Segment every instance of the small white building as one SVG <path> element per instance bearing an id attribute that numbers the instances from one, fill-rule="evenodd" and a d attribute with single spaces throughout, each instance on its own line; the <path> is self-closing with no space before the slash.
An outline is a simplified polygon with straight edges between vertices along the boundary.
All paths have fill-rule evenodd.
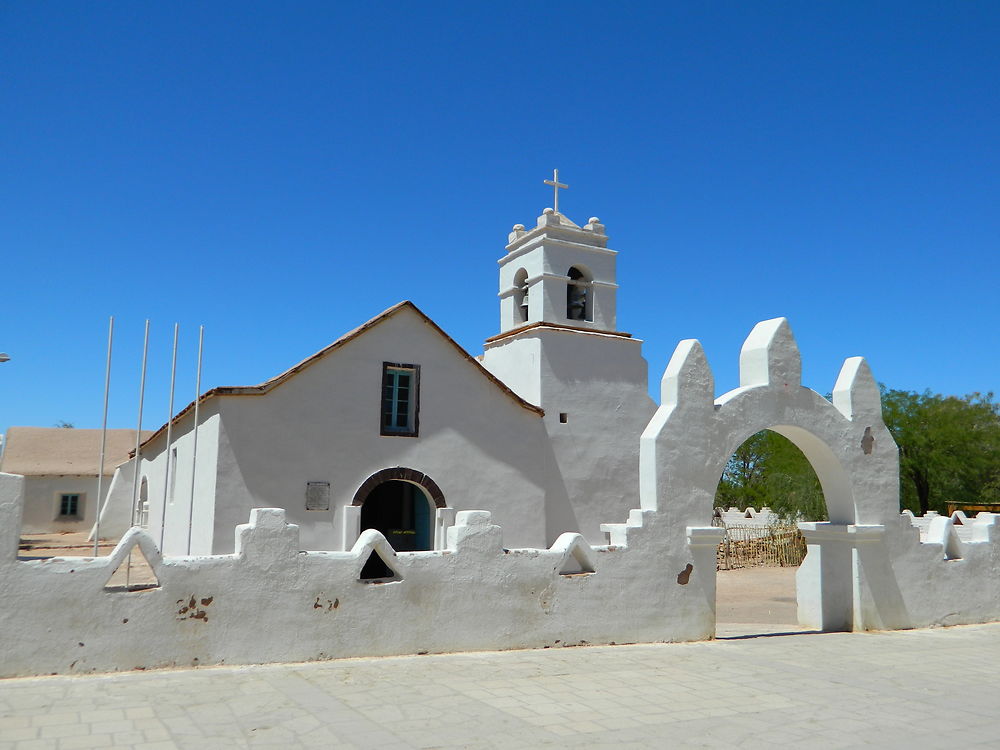
<path id="1" fill-rule="evenodd" d="M 638 503 L 638 450 L 640 434 L 654 413 L 640 341 L 618 330 L 616 316 L 616 252 L 608 248 L 605 227 L 594 217 L 582 227 L 548 208 L 530 230 L 516 224 L 500 263 L 500 331 L 486 340 L 484 355 L 474 359 L 411 302 L 401 302 L 283 373 L 259 385 L 215 388 L 200 396 L 197 432 L 192 403 L 173 419 L 169 446 L 166 425 L 143 444 L 140 456 L 141 498 L 148 506 L 148 529 L 167 554 L 232 552 L 234 526 L 244 522 L 252 508 L 279 506 L 300 529 L 304 549 L 348 550 L 366 527 L 380 530 L 398 551 L 438 548 L 457 510 L 491 510 L 508 547 L 547 546 L 563 532 L 577 531 L 594 543 L 606 541 L 600 524 L 623 519 Z M 111 517 L 129 518 L 130 481 L 119 481 Z M 101 529 L 125 531 L 109 517 Z"/>
<path id="2" fill-rule="evenodd" d="M 0 456 L 0 472 L 25 476 L 25 495 L 21 532 L 28 533 L 75 531 L 89 531 L 95 520 L 98 503 L 98 479 L 102 430 L 94 429 L 23 427 L 9 427 Z M 116 466 L 127 460 L 136 443 L 136 431 L 127 429 L 107 430 L 103 486 L 106 491 Z M 142 437 L 147 438 L 153 433 L 146 431 Z"/>

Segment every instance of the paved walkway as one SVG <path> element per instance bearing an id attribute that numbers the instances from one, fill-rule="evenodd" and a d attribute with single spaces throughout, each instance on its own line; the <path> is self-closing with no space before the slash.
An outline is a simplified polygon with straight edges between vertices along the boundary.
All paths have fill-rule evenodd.
<path id="1" fill-rule="evenodd" d="M 0 750 L 24 750 L 129 747 L 143 750 L 257 748 L 534 748 L 541 747 L 634 748 L 665 747 L 828 748 L 864 746 L 921 748 L 1000 747 L 1000 624 L 886 633 L 802 634 L 684 644 L 617 646 L 345 660 L 307 664 L 208 668 L 86 676 L 28 678 L 0 681 Z"/>

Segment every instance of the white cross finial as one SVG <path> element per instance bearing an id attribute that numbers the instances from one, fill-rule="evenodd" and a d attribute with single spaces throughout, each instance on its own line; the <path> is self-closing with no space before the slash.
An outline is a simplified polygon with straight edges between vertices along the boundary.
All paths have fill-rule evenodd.
<path id="1" fill-rule="evenodd" d="M 552 186 L 554 190 L 554 209 L 555 213 L 559 214 L 558 197 L 558 193 L 559 189 L 568 189 L 568 185 L 559 182 L 558 173 L 558 169 L 553 169 L 553 180 L 543 180 L 544 184 Z"/>

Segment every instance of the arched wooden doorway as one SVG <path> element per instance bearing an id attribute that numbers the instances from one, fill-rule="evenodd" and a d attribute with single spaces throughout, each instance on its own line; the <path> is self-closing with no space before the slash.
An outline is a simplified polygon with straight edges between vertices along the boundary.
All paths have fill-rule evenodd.
<path id="1" fill-rule="evenodd" d="M 368 478 L 356 492 L 352 505 L 360 506 L 360 530 L 373 529 L 381 532 L 396 552 L 428 550 L 433 549 L 435 508 L 447 507 L 443 495 L 435 482 L 421 472 L 401 467 L 397 467 L 380 471 Z M 375 555 L 369 561 L 362 572 L 362 578 L 378 578 L 392 574 Z"/>

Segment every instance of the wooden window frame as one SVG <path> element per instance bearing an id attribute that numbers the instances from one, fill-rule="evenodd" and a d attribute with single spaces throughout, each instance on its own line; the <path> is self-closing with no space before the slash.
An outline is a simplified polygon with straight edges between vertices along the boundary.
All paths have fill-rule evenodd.
<path id="1" fill-rule="evenodd" d="M 83 512 L 85 499 L 85 494 L 78 492 L 69 492 L 65 493 L 59 493 L 59 497 L 56 520 L 82 520 L 84 516 Z M 75 498 L 75 502 L 74 513 L 63 514 L 64 503 L 67 498 Z"/>
<path id="2" fill-rule="evenodd" d="M 379 416 L 380 435 L 388 437 L 419 437 L 420 379 L 420 365 L 389 362 L 385 361 L 382 364 L 382 377 L 381 382 Z M 411 376 L 408 426 L 404 428 L 388 426 L 385 423 L 386 389 L 392 386 L 392 371 L 409 371 Z M 393 402 L 395 406 L 395 395 Z"/>

